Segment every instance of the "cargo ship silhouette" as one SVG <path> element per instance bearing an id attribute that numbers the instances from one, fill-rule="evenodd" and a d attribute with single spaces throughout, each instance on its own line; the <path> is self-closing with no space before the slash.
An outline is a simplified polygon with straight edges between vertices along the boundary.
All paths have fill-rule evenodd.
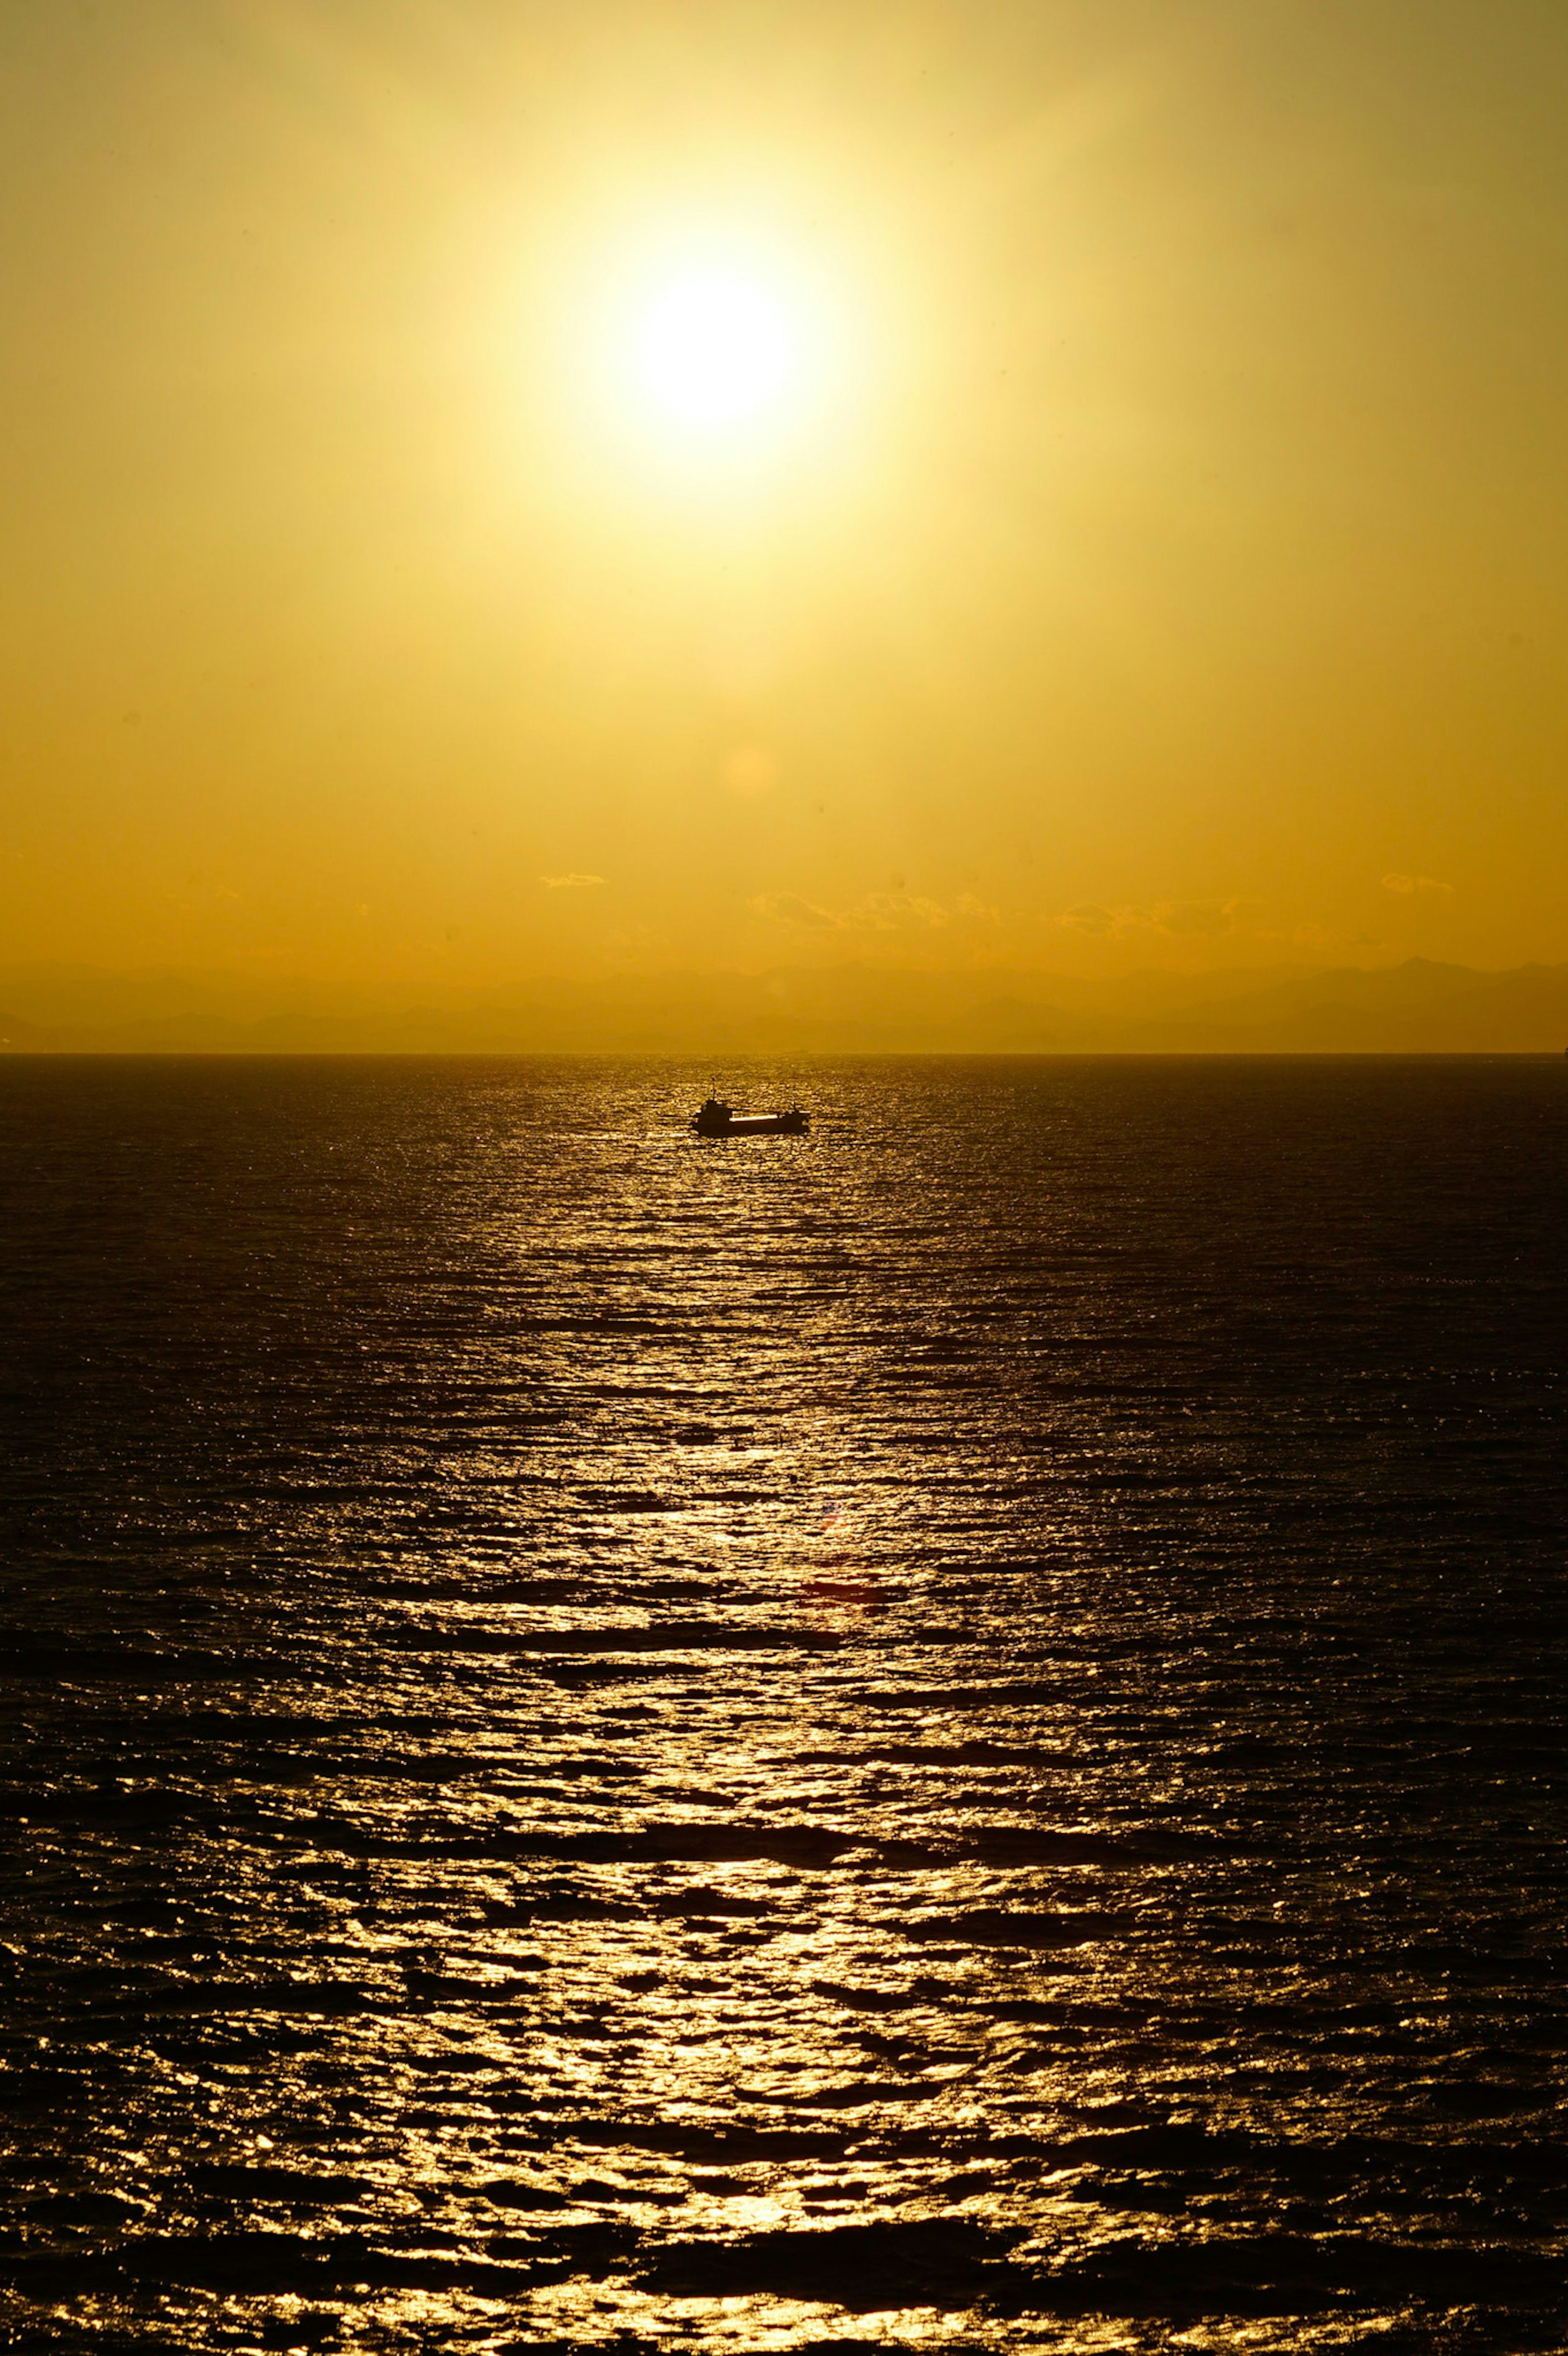
<path id="1" fill-rule="evenodd" d="M 690 1127 L 698 1134 L 708 1138 L 749 1135 L 802 1135 L 810 1130 L 810 1115 L 798 1108 L 784 1111 L 753 1114 L 737 1113 L 715 1097 L 710 1096 L 693 1118 Z"/>

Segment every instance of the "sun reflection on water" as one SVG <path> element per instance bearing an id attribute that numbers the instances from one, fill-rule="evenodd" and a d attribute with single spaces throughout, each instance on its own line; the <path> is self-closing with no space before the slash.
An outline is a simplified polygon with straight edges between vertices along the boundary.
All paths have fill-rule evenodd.
<path id="1" fill-rule="evenodd" d="M 1357 1604 L 1326 1521 L 1300 1541 L 1288 1611 L 1259 1587 L 1259 1497 L 1283 1511 L 1232 1390 L 1230 1344 L 1190 1340 L 1232 1279 L 1226 1262 L 1146 1293 L 1063 1144 L 1030 1161 L 1002 1121 L 943 1128 L 939 1074 L 890 1148 L 824 1099 L 814 1133 L 719 1162 L 612 1073 L 585 1113 L 576 1073 L 539 1114 L 514 1072 L 467 1107 L 463 1181 L 399 1132 L 384 1249 L 346 1289 L 307 1253 L 299 1314 L 325 1357 L 296 1400 L 282 1386 L 306 1344 L 272 1336 L 266 1397 L 242 1392 L 220 1493 L 213 1440 L 124 1520 L 151 1566 L 134 1611 L 81 1649 L 42 1588 L 40 1701 L 71 1768 L 27 1800 L 28 1905 L 70 2008 L 26 2016 L 5 2088 L 50 2173 L 22 2219 L 14 2315 L 221 2346 L 821 2347 L 824 2342 L 1072 2350 L 1273 2346 L 1323 2346 L 1414 2309 L 1420 2284 L 1388 2297 L 1341 2228 L 1441 2252 L 1457 2210 L 1448 2177 L 1552 2100 L 1525 2068 L 1477 2072 L 1453 2114 L 1410 2090 L 1456 2083 L 1476 2044 L 1450 1964 L 1425 1955 L 1412 1852 L 1348 1823 L 1323 1729 L 1386 1740 L 1348 1647 L 1322 1675 L 1300 1648 L 1308 1582 L 1326 1627 Z M 1503 1904 L 1477 1840 L 1463 1888 L 1477 1923 Z M 1081 1114 L 1093 1173 L 1131 1147 Z M 1162 1352 L 1136 1336 L 1180 1292 Z M 1202 1376 L 1219 1438 L 1192 1430 Z M 69 2105 L 92 2092 L 91 2138 Z"/>

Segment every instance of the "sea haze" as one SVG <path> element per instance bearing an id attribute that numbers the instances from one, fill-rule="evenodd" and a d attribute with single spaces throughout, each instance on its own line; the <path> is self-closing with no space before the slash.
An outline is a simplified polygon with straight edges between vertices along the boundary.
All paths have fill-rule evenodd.
<path id="1" fill-rule="evenodd" d="M 1568 964 L 1487 971 L 1413 958 L 1379 969 L 1234 968 L 1188 974 L 1150 969 L 1092 980 L 987 962 L 966 970 L 918 970 L 852 962 L 759 972 L 672 972 L 575 980 L 542 979 L 484 990 L 449 985 L 413 996 L 175 968 L 128 971 L 54 965 L 0 965 L 0 1049 L 18 1054 L 406 1054 L 688 1055 L 702 1060 L 920 1054 L 1172 1053 L 1560 1053 L 1568 1036 Z"/>
<path id="2" fill-rule="evenodd" d="M 1568 1067 L 1562 1059 L 843 1061 L 722 1074 L 736 1103 L 808 1102 L 809 1138 L 702 1141 L 686 1126 L 709 1069 L 656 1061 L 31 1059 L 0 1061 L 6 1312 L 6 1995 L 0 2096 L 9 2148 L 0 2315 L 11 2349 L 956 2349 L 1524 2351 L 1568 2345 L 1562 1417 Z"/>

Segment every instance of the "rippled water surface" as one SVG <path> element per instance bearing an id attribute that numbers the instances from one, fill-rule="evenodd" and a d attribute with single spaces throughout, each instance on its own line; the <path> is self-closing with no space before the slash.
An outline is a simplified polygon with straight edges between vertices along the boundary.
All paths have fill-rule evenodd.
<path id="1" fill-rule="evenodd" d="M 16 2349 L 566 2349 L 1522 2350 L 1568 2347 L 1562 1418 L 1568 1065 L 1544 1062 L 859 1062 L 726 1076 L 738 1100 L 801 1092 L 817 1119 L 809 1139 L 699 1141 L 683 1127 L 707 1071 L 637 1062 L 12 1062 L 2 1063 L 7 1834 L 0 2344 Z"/>

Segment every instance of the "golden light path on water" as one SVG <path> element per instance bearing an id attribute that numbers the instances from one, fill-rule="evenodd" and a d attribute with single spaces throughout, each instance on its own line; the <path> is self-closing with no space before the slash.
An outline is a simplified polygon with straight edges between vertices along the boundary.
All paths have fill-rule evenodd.
<path id="1" fill-rule="evenodd" d="M 1544 2345 L 1561 2264 L 1504 2190 L 1551 2132 L 1559 1883 L 1520 1841 L 1509 1774 L 1476 1769 L 1562 1710 L 1522 1521 L 1486 1610 L 1511 1646 L 1506 1691 L 1477 1668 L 1477 1570 L 1552 1429 L 1539 1411 L 1555 1323 L 1515 1317 L 1506 1385 L 1488 1326 L 1507 1270 L 1435 1248 L 1484 1183 L 1477 1140 L 1555 1136 L 1527 1069 L 1488 1068 L 1486 1122 L 1436 1068 L 1388 1075 L 1010 1065 L 818 1067 L 811 1137 L 710 1147 L 684 1127 L 706 1075 L 648 1066 L 325 1065 L 82 1075 L 28 1118 L 58 1144 L 25 1232 L 37 1268 L 38 1499 L 16 1522 L 17 1793 L 33 1975 L 4 2035 L 18 2200 L 0 2323 L 106 2351 L 131 2334 L 191 2349 L 1016 2349 L 1421 2347 L 1482 2299 L 1519 2345 Z M 1500 1168 L 1497 1250 L 1538 1252 L 1556 1198 L 1524 1150 Z M 1384 1197 L 1326 1195 L 1319 1158 L 1337 1122 L 1380 1157 Z M 1438 1495 L 1419 1399 L 1480 1441 Z M 86 1220 L 91 1185 L 100 1130 L 123 1141 L 115 1203 Z M 1499 2028 L 1528 1999 L 1533 2043 Z"/>
<path id="2" fill-rule="evenodd" d="M 749 1237 L 747 1288 L 737 1290 L 733 1255 L 736 1173 L 716 1161 L 693 1183 L 683 1141 L 663 1169 L 650 1169 L 645 1140 L 612 1133 L 599 1142 L 610 1196 L 597 1222 L 577 1208 L 550 1255 L 577 1301 L 557 1348 L 563 1377 L 580 1380 L 583 1322 L 643 1331 L 632 1374 L 620 1345 L 607 1393 L 627 1412 L 661 1392 L 692 1419 L 675 1443 L 646 1451 L 602 1518 L 578 1527 L 579 1546 L 623 1550 L 628 1511 L 647 1507 L 665 1576 L 616 1584 L 625 1601 L 588 1607 L 576 1593 L 514 1603 L 517 1652 L 592 1655 L 598 1674 L 577 1684 L 577 1737 L 598 1753 L 655 1762 L 627 1808 L 607 1815 L 600 1790 L 583 1815 L 589 1843 L 660 1858 L 650 1922 L 647 1865 L 601 1864 L 588 1905 L 605 1916 L 553 1933 L 531 1912 L 525 1942 L 492 1950 L 498 1974 L 551 1951 L 602 2029 L 585 2045 L 581 2016 L 530 2050 L 529 2082 L 556 2084 L 575 2109 L 645 2124 L 588 2177 L 541 2172 L 510 2190 L 520 2210 L 566 2200 L 573 2214 L 678 2210 L 682 2235 L 796 2233 L 818 2222 L 908 2223 L 950 2213 L 955 2194 L 1006 2226 L 1005 2169 L 953 2170 L 948 2142 L 986 2133 L 988 2070 L 1046 2062 L 1026 2032 L 965 2015 L 964 1990 L 915 1948 L 908 1972 L 888 1974 L 888 1939 L 902 1928 L 912 1869 L 939 1938 L 970 1910 L 1004 1910 L 1020 1879 L 930 1847 L 933 1823 L 1031 1837 L 1016 1783 L 1071 1770 L 1070 1711 L 1060 1751 L 1047 1756 L 1036 1701 L 988 1721 L 993 1738 L 1022 1714 L 1024 1748 L 962 1742 L 978 1693 L 919 1712 L 920 1741 L 878 1741 L 861 1689 L 867 1671 L 897 1674 L 908 1643 L 947 1657 L 940 1629 L 922 1627 L 925 1581 L 898 1576 L 908 1535 L 943 1510 L 896 1456 L 867 1478 L 843 1419 L 819 1405 L 824 1375 L 853 1395 L 860 1362 L 878 1355 L 835 1284 L 810 1307 L 798 1301 L 793 1226 Z M 831 2316 L 836 2301 L 756 2293 L 703 2299 L 701 2261 L 682 2286 L 677 2260 L 668 2287 L 685 2290 L 710 2329 L 730 2327 L 749 2344 L 785 2346 Z M 948 2336 L 937 2315 L 889 2288 L 867 2317 L 900 2340 Z M 444 1614 L 443 1642 L 461 1644 L 466 1622 L 493 1649 L 507 1626 L 480 1601 Z M 878 2131 L 914 2116 L 926 2165 L 878 2154 Z M 581 2293 L 573 2285 L 540 2298 L 540 2322 L 569 2337 Z M 986 1959 L 972 1989 L 1005 2005 L 1020 1958 Z M 490 1245 L 538 1268 L 539 1237 L 500 1223 Z M 614 2303 L 618 2320 L 641 2329 L 667 2306 L 668 2291 Z M 726 1607 L 719 1623 L 662 1619 L 718 1594 Z M 933 1955 L 972 1963 L 961 1931 Z M 628 1243 L 624 1184 L 640 1197 Z M 784 2252 L 779 2274 L 805 2266 L 810 2254 Z M 1063 1976 L 1026 1966 L 1033 1991 Z"/>

